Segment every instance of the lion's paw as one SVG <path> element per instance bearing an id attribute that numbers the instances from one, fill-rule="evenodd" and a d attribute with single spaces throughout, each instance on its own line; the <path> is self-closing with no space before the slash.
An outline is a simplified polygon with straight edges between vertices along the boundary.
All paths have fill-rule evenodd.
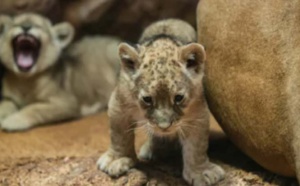
<path id="1" fill-rule="evenodd" d="M 105 172 L 109 175 L 115 177 L 117 177 L 125 173 L 134 166 L 135 163 L 133 159 L 128 157 L 122 157 L 116 156 L 113 152 L 109 151 L 108 151 L 105 153 L 98 159 L 97 164 L 98 168 L 101 170 Z"/>
<path id="2" fill-rule="evenodd" d="M 188 170 L 184 170 L 183 175 L 184 179 L 191 185 L 196 186 L 209 186 L 214 184 L 218 182 L 223 179 L 225 175 L 225 171 L 219 166 L 215 164 L 211 163 L 208 163 L 206 166 L 201 168 L 201 170 L 195 171 Z"/>
<path id="3" fill-rule="evenodd" d="M 16 114 L 14 114 L 6 118 L 2 121 L 1 122 L 1 127 L 3 130 L 10 131 L 20 131 L 28 129 L 32 127 L 33 127 L 33 123 L 26 117 L 22 116 L 24 115 Z"/>

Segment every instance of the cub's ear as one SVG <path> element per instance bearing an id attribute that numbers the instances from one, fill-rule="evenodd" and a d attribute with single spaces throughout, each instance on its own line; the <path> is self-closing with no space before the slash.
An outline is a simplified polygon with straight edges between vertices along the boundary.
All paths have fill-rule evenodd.
<path id="1" fill-rule="evenodd" d="M 134 73 L 139 66 L 139 62 L 138 51 L 133 47 L 125 43 L 121 43 L 119 46 L 119 55 L 121 60 L 122 66 L 126 72 Z"/>
<path id="2" fill-rule="evenodd" d="M 61 48 L 64 48 L 70 44 L 70 43 L 73 39 L 75 32 L 74 28 L 70 23 L 64 22 L 65 23 L 60 23 L 56 25 L 53 26 L 53 31 L 58 42 Z"/>
<path id="3" fill-rule="evenodd" d="M 8 16 L 4 15 L 0 15 L 0 36 L 3 34 L 6 28 L 12 21 L 12 19 Z"/>
<path id="4" fill-rule="evenodd" d="M 206 59 L 206 55 L 204 47 L 200 44 L 196 43 L 192 43 L 181 47 L 181 59 L 184 64 L 189 71 L 199 74 L 197 73 L 201 72 L 201 67 L 202 67 L 204 62 Z"/>

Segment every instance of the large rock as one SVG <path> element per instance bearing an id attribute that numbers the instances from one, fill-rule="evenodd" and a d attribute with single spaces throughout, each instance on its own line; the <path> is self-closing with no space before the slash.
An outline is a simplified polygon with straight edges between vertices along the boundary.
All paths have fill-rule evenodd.
<path id="1" fill-rule="evenodd" d="M 16 15 L 25 12 L 33 12 L 45 15 L 51 19 L 56 21 L 61 19 L 62 15 L 62 9 L 59 0 L 0 0 L 0 14 Z"/>
<path id="2" fill-rule="evenodd" d="M 127 40 L 135 42 L 139 37 L 144 28 L 154 21 L 161 19 L 173 17 L 180 18 L 187 21 L 195 26 L 195 11 L 198 1 L 199 0 L 150 0 L 152 1 L 146 0 L 0 0 L 0 14 L 16 15 L 25 12 L 36 12 L 45 15 L 55 22 L 62 21 L 62 20 L 71 22 L 77 29 L 77 32 L 80 36 L 88 34 L 98 34 L 115 35 Z"/>
<path id="3" fill-rule="evenodd" d="M 222 127 L 229 137 L 238 147 L 262 166 L 276 173 L 288 176 L 295 176 L 299 159 L 300 143 L 300 129 L 300 106 L 300 54 L 300 0 L 280 0 L 264 1 L 242 0 L 235 1 L 229 0 L 201 0 L 198 7 L 198 24 L 199 42 L 205 45 L 207 52 L 206 75 L 205 82 L 208 102 L 211 110 Z"/>
<path id="4" fill-rule="evenodd" d="M 99 16 L 90 20 L 95 20 L 90 22 L 88 18 L 85 22 L 81 22 L 81 29 L 84 33 L 95 34 L 103 34 L 116 35 L 126 40 L 136 42 L 142 32 L 144 28 L 154 21 L 161 19 L 168 18 L 180 18 L 190 23 L 195 26 L 196 21 L 195 20 L 196 8 L 198 0 L 131 0 L 117 0 L 110 4 L 110 7 L 106 9 L 104 13 Z M 65 19 L 73 21 L 71 20 L 69 16 L 66 16 Z M 82 4 L 82 8 L 86 7 L 86 4 Z M 74 11 L 71 8 L 70 11 Z"/>

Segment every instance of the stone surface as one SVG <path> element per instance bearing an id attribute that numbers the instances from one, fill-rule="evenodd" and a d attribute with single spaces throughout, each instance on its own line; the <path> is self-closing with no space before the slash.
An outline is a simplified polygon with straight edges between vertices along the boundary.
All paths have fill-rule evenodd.
<path id="1" fill-rule="evenodd" d="M 0 132 L 0 185 L 38 185 L 42 186 L 77 185 L 105 185 L 136 186 L 143 185 L 152 186 L 156 185 L 185 186 L 186 184 L 181 176 L 182 167 L 181 162 L 180 153 L 172 153 L 168 158 L 149 163 L 141 162 L 135 169 L 131 170 L 128 174 L 116 179 L 111 178 L 96 168 L 96 162 L 98 158 L 109 146 L 109 137 L 107 117 L 105 113 L 102 113 L 75 121 L 36 128 L 26 132 L 16 133 L 6 133 Z M 226 138 L 216 123 L 212 122 L 211 132 L 212 130 L 211 143 L 209 154 L 214 162 L 220 163 L 227 172 L 225 179 L 216 186 L 250 186 L 254 185 L 261 186 L 279 185 L 284 186 L 289 186 L 296 180 L 280 177 L 265 171 L 235 148 Z M 137 151 L 145 139 L 142 133 L 138 133 L 136 143 Z"/>

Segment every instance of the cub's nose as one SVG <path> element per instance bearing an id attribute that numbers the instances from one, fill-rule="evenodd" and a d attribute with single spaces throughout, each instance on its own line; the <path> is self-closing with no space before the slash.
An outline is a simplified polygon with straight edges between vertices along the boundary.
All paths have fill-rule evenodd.
<path id="1" fill-rule="evenodd" d="M 28 32 L 31 28 L 32 26 L 29 24 L 24 24 L 21 26 L 24 32 Z"/>

